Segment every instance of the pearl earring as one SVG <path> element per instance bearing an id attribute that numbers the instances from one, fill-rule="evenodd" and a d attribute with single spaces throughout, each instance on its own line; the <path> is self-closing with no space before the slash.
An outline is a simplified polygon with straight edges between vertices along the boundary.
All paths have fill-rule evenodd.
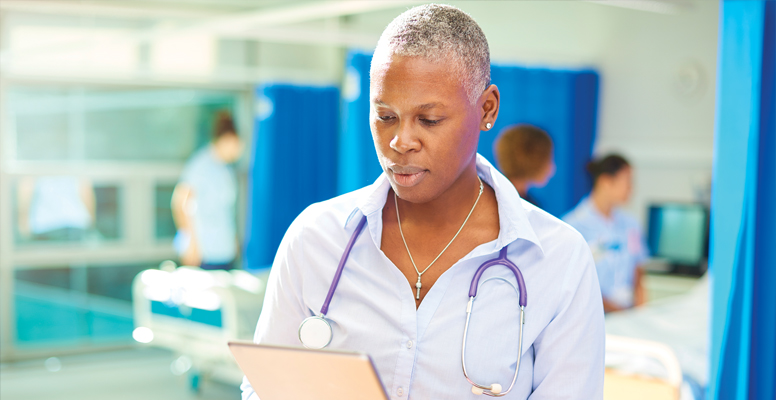
<path id="1" fill-rule="evenodd" d="M 486 125 L 486 129 L 488 130 L 491 129 L 492 125 L 491 123 L 487 123 Z"/>

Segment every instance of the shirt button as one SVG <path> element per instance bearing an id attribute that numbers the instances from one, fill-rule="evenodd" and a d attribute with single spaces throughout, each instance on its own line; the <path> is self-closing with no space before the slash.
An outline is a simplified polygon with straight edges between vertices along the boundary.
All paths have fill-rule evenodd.
<path id="1" fill-rule="evenodd" d="M 406 345 L 408 349 L 411 349 L 413 347 L 413 343 L 411 340 L 407 342 Z"/>
<path id="2" fill-rule="evenodd" d="M 397 396 L 402 396 L 404 392 L 403 388 L 401 387 L 400 386 L 397 390 Z"/>

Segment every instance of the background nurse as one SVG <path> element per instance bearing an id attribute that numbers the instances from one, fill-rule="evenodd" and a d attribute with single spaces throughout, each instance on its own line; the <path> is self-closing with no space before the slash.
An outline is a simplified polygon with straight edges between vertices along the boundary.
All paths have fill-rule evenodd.
<path id="1" fill-rule="evenodd" d="M 590 246 L 594 259 L 602 293 L 605 312 L 618 311 L 643 304 L 646 300 L 645 292 L 642 284 L 643 270 L 640 266 L 646 261 L 648 254 L 640 225 L 636 219 L 620 208 L 629 201 L 632 189 L 632 169 L 628 161 L 620 155 L 611 154 L 588 163 L 588 170 L 593 179 L 593 188 L 590 194 L 586 197 L 570 212 L 563 219 L 581 233 Z"/>

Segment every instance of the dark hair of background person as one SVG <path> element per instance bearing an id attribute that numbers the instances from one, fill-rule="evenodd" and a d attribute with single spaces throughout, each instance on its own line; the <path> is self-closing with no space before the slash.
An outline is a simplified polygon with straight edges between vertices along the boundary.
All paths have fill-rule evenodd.
<path id="1" fill-rule="evenodd" d="M 225 135 L 237 135 L 235 127 L 234 121 L 230 112 L 226 111 L 219 111 L 216 115 L 213 132 L 213 139 L 216 140 Z"/>
<path id="2" fill-rule="evenodd" d="M 588 163 L 586 167 L 591 176 L 593 181 L 594 186 L 598 179 L 601 175 L 614 176 L 623 169 L 630 166 L 630 163 L 623 157 L 617 154 L 610 154 L 604 157 L 596 159 Z"/>
<path id="3" fill-rule="evenodd" d="M 537 177 L 551 160 L 553 148 L 553 144 L 551 138 L 543 129 L 527 124 L 519 124 L 506 127 L 498 136 L 494 144 L 494 153 L 497 162 L 503 174 L 510 179 L 529 179 Z"/>

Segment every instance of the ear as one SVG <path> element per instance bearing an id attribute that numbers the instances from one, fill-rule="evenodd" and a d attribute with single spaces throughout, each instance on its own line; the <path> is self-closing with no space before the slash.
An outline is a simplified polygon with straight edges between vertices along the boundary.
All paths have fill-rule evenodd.
<path id="1" fill-rule="evenodd" d="M 480 123 L 480 130 L 487 131 L 493 128 L 497 118 L 500 105 L 500 94 L 496 85 L 491 84 L 483 93 L 480 98 L 480 101 L 482 113 L 482 117 Z M 489 123 L 491 127 L 487 127 Z"/>

